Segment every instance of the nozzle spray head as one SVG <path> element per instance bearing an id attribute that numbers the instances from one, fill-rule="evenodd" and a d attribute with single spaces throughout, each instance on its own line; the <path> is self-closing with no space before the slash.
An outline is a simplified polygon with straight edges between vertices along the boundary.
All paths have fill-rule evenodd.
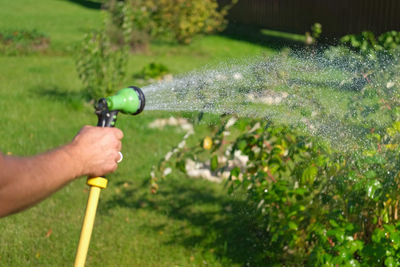
<path id="1" fill-rule="evenodd" d="M 95 105 L 95 112 L 98 117 L 98 122 L 97 126 L 104 127 L 114 127 L 116 120 L 118 112 L 121 112 L 127 114 L 136 115 L 142 112 L 144 108 L 145 104 L 145 98 L 143 93 L 141 89 L 134 86 L 130 86 L 130 87 L 122 89 L 113 96 L 108 97 L 99 99 Z"/>
<path id="2" fill-rule="evenodd" d="M 122 89 L 112 96 L 106 98 L 108 109 L 111 111 L 119 111 L 126 114 L 136 115 L 142 112 L 144 108 L 145 104 L 145 98 L 143 93 L 140 88 L 134 86 L 130 86 L 130 87 Z"/>

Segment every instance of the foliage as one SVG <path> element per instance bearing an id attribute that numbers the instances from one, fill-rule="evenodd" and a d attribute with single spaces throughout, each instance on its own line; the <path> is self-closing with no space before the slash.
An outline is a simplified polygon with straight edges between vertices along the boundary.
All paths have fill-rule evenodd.
<path id="1" fill-rule="evenodd" d="M 109 8 L 112 19 L 112 24 L 114 28 L 123 32 L 124 20 L 129 20 L 130 25 L 125 24 L 130 31 L 130 43 L 133 39 L 137 41 L 144 35 L 159 38 L 163 38 L 172 39 L 184 44 L 190 43 L 195 36 L 201 34 L 207 34 L 223 30 L 227 22 L 225 18 L 228 10 L 233 4 L 220 8 L 216 0 L 196 0 L 192 1 L 174 0 L 175 1 L 163 0 L 159 1 L 153 0 L 132 0 L 125 3 L 114 1 L 110 1 Z M 139 37 L 134 37 L 135 33 Z"/>
<path id="2" fill-rule="evenodd" d="M 328 180 L 324 178 L 333 174 L 339 168 L 337 163 L 330 162 L 326 148 L 302 136 L 298 136 L 285 127 L 272 127 L 266 124 L 261 124 L 261 127 L 254 131 L 246 132 L 237 138 L 233 145 L 233 151 L 238 150 L 250 158 L 246 169 L 235 168 L 231 171 L 230 182 L 231 191 L 242 187 L 247 193 L 249 199 L 258 211 L 258 220 L 265 232 L 264 242 L 269 249 L 265 251 L 264 259 L 279 262 L 285 259 L 286 263 L 293 263 L 304 260 L 305 255 L 309 253 L 310 234 L 314 225 L 324 213 L 320 200 L 322 192 L 327 186 Z"/>
<path id="3" fill-rule="evenodd" d="M 315 23 L 311 26 L 311 34 L 310 32 L 306 32 L 305 35 L 306 39 L 305 41 L 307 45 L 310 45 L 315 44 L 320 37 L 322 33 L 322 26 L 319 22 Z"/>
<path id="4" fill-rule="evenodd" d="M 387 123 L 398 120 L 400 95 L 400 82 L 399 78 L 400 72 L 400 56 L 399 51 L 391 51 L 391 55 L 385 54 L 380 54 L 375 58 L 364 59 L 362 54 L 350 51 L 349 48 L 342 47 L 333 47 L 326 51 L 326 57 L 330 60 L 335 61 L 332 65 L 342 68 L 344 70 L 354 74 L 350 79 L 342 82 L 345 88 L 358 91 L 358 93 L 352 96 L 348 106 L 349 110 L 345 117 L 346 121 L 353 123 L 357 123 L 365 129 L 375 129 L 382 126 L 376 125 L 378 116 L 380 125 L 387 125 Z"/>
<path id="5" fill-rule="evenodd" d="M 86 91 L 91 99 L 97 99 L 109 95 L 115 91 L 121 83 L 125 75 L 125 71 L 127 60 L 127 52 L 124 48 L 116 50 L 113 50 L 110 40 L 104 32 L 103 30 L 86 34 L 82 43 L 78 50 L 78 53 L 76 57 L 76 65 L 77 71 Z"/>
<path id="6" fill-rule="evenodd" d="M 390 99 L 395 100 L 398 93 L 398 76 L 400 72 L 400 48 L 397 44 L 400 40 L 394 41 L 397 33 L 393 31 L 383 34 L 376 40 L 372 33 L 364 31 L 362 36 L 350 35 L 343 37 L 342 40 L 349 40 L 345 42 L 349 46 L 334 46 L 330 47 L 324 51 L 324 57 L 328 60 L 331 65 L 354 74 L 349 81 L 343 81 L 343 85 L 347 85 L 347 89 L 362 92 L 356 96 L 364 98 L 363 95 L 369 98 L 373 95 L 377 97 L 381 97 L 386 100 Z"/>
<path id="7" fill-rule="evenodd" d="M 375 34 L 369 31 L 364 31 L 360 34 L 352 34 L 344 36 L 340 40 L 341 43 L 347 45 L 353 49 L 368 57 L 375 59 L 379 53 L 389 53 L 398 48 L 400 44 L 400 32 L 394 31 L 390 31 L 382 34 L 376 39 Z"/>
<path id="8" fill-rule="evenodd" d="M 0 32 L 0 54 L 11 55 L 25 54 L 27 53 L 46 50 L 50 42 L 49 38 L 44 34 L 35 29 L 33 30 L 9 30 Z"/>
<path id="9" fill-rule="evenodd" d="M 250 121 L 242 119 L 236 122 L 231 135 L 227 135 L 227 123 L 215 129 L 213 137 L 206 137 L 200 146 L 189 148 L 181 147 L 173 161 L 178 169 L 185 171 L 186 158 L 198 160 L 209 159 L 211 169 L 215 174 L 220 170 L 230 170 L 228 184 L 230 192 L 245 191 L 249 202 L 255 211 L 254 220 L 259 227 L 258 238 L 264 245 L 264 250 L 258 259 L 258 264 L 273 263 L 289 265 L 304 264 L 331 266 L 344 265 L 358 266 L 363 265 L 377 265 L 380 261 L 388 266 L 397 261 L 400 238 L 399 208 L 400 168 L 398 148 L 400 144 L 400 120 L 398 119 L 389 127 L 378 132 L 373 131 L 367 136 L 363 146 L 356 149 L 354 153 L 348 153 L 332 150 L 329 145 L 287 127 L 260 121 Z M 238 151 L 249 158 L 245 167 L 233 166 L 220 163 L 219 159 L 228 152 L 232 160 Z M 161 171 L 167 167 L 165 161 L 160 165 Z"/>
<path id="10" fill-rule="evenodd" d="M 319 39 L 322 33 L 322 25 L 319 23 L 314 23 L 311 28 L 312 32 L 311 34 L 314 39 Z"/>
<path id="11" fill-rule="evenodd" d="M 145 12 L 142 8 L 144 1 L 138 0 L 139 1 L 124 2 L 112 0 L 107 3 L 107 10 L 109 11 L 110 19 L 107 26 L 107 33 L 113 44 L 117 44 L 119 46 L 123 46 L 128 45 L 133 51 L 143 50 L 147 49 L 147 46 L 150 39 L 150 31 L 152 26 L 147 12 Z"/>
<path id="12" fill-rule="evenodd" d="M 153 79 L 160 79 L 167 74 L 170 73 L 168 67 L 161 63 L 151 62 L 143 67 L 138 73 L 133 76 L 136 78 L 138 78 L 146 80 Z"/>

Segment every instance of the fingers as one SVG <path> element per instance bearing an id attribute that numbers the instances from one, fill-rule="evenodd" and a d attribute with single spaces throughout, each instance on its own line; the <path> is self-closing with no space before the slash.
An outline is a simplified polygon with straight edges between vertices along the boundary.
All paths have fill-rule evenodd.
<path id="1" fill-rule="evenodd" d="M 122 144 L 121 140 L 123 137 L 123 133 L 120 129 L 114 128 L 104 128 L 92 126 L 84 126 L 75 137 L 71 146 L 75 148 L 77 161 L 82 167 L 82 173 L 85 174 L 89 173 L 91 174 L 104 175 L 108 173 L 113 172 L 117 169 L 118 165 L 122 158 L 120 152 L 122 148 Z"/>
<path id="2" fill-rule="evenodd" d="M 109 128 L 113 130 L 114 134 L 117 139 L 121 140 L 123 137 L 124 136 L 122 131 L 120 129 L 116 128 Z"/>
<path id="3" fill-rule="evenodd" d="M 115 147 L 117 151 L 121 151 L 122 147 L 122 143 L 119 141 L 120 142 L 116 142 L 116 146 Z"/>

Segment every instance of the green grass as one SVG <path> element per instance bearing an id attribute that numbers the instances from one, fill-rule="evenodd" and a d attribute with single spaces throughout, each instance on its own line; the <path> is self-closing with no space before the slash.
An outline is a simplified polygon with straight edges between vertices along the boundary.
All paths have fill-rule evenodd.
<path id="1" fill-rule="evenodd" d="M 70 48 L 73 44 L 81 40 L 83 34 L 87 31 L 102 26 L 102 16 L 99 10 L 84 8 L 79 5 L 66 0 L 43 0 L 37 1 L 33 0 L 11 1 L 2 0 L 0 11 L 0 30 L 6 29 L 13 30 L 24 29 L 31 30 L 35 29 L 45 34 L 50 38 L 52 48 L 65 50 Z"/>
<path id="2" fill-rule="evenodd" d="M 251 241 L 251 230 L 255 226 L 243 216 L 247 209 L 241 196 L 227 196 L 225 187 L 204 181 L 189 179 L 181 174 L 173 174 L 171 178 L 161 182 L 159 194 L 153 196 L 149 192 L 149 175 L 152 165 L 157 163 L 165 154 L 180 141 L 184 133 L 171 128 L 163 130 L 149 129 L 148 124 L 156 118 L 175 115 L 163 112 L 145 112 L 138 117 L 120 116 L 117 124 L 125 133 L 122 151 L 125 157 L 117 172 L 109 176 L 111 184 L 102 193 L 86 266 L 198 266 L 206 264 L 210 266 L 244 265 L 260 247 Z M 3 1 L 0 10 L 0 30 L 36 29 L 50 37 L 51 53 L 16 56 L 0 56 L 0 104 L 2 112 L 0 119 L 0 151 L 17 155 L 33 155 L 70 141 L 83 124 L 94 125 L 97 120 L 90 105 L 81 101 L 79 91 L 82 86 L 75 71 L 74 60 L 70 52 L 73 45 L 82 39 L 85 31 L 102 26 L 102 16 L 100 10 L 87 8 L 76 3 L 85 1 L 34 0 Z M 0 219 L 0 266 L 72 266 L 88 194 L 84 178 L 73 182 L 40 204 L 24 212 Z M 163 63 L 175 74 L 238 57 L 243 58 L 262 53 L 273 54 L 274 49 L 222 36 L 210 36 L 198 39 L 192 44 L 184 47 L 162 43 L 153 43 L 147 53 L 131 55 L 127 83 L 135 83 L 130 76 L 152 61 Z M 199 125 L 197 133 L 207 132 L 206 125 Z M 198 142 L 199 136 L 194 136 L 190 142 Z"/>

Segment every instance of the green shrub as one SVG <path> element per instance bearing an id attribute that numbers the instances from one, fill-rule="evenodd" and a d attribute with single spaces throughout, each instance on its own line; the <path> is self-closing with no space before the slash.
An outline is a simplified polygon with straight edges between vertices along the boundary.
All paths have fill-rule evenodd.
<path id="1" fill-rule="evenodd" d="M 231 189 L 243 188 L 259 213 L 261 229 L 266 229 L 266 249 L 264 259 L 273 259 L 278 262 L 295 264 L 299 262 L 330 266 L 343 265 L 351 263 L 356 267 L 360 262 L 368 260 L 372 265 L 393 260 L 389 257 L 396 255 L 400 240 L 384 238 L 379 239 L 374 237 L 387 228 L 394 232 L 393 225 L 398 224 L 399 218 L 398 214 L 400 195 L 398 191 L 400 184 L 400 168 L 398 160 L 399 154 L 396 150 L 400 142 L 400 122 L 396 122 L 380 135 L 375 133 L 367 137 L 370 143 L 353 154 L 332 153 L 328 147 L 320 144 L 311 138 L 306 138 L 287 128 L 266 126 L 260 128 L 254 132 L 245 132 L 234 142 L 234 147 L 249 157 L 248 168 L 244 170 L 233 169 L 231 173 Z M 371 253 L 377 247 L 391 253 Z M 398 236 L 397 232 L 391 236 Z"/>
<path id="2" fill-rule="evenodd" d="M 207 139 L 211 145 L 203 148 L 199 146 L 177 150 L 174 159 L 169 159 L 170 163 L 163 161 L 160 165 L 161 174 L 171 163 L 184 172 L 187 158 L 198 160 L 210 159 L 210 167 L 215 174 L 220 170 L 230 170 L 228 186 L 230 192 L 245 191 L 254 212 L 249 212 L 258 228 L 256 244 L 262 243 L 265 250 L 251 264 L 268 264 L 332 266 L 361 265 L 374 266 L 380 263 L 388 264 L 398 261 L 398 252 L 400 245 L 399 191 L 400 185 L 400 165 L 398 148 L 400 144 L 400 119 L 396 120 L 388 127 L 365 136 L 364 145 L 350 153 L 332 150 L 329 145 L 315 138 L 306 136 L 300 132 L 285 126 L 276 125 L 263 121 L 241 119 L 235 123 L 234 129 L 230 129 L 231 135 L 225 135 L 227 129 L 225 123 L 213 130 L 212 141 Z M 236 150 L 248 157 L 246 168 L 220 164 L 218 159 L 230 150 L 231 159 L 235 158 Z M 156 181 L 152 180 L 152 188 L 157 188 Z"/>
<path id="3" fill-rule="evenodd" d="M 347 46 L 342 45 L 338 46 L 332 46 L 324 50 L 324 60 L 327 60 L 327 63 L 337 68 L 355 74 L 350 80 L 341 82 L 349 89 L 362 92 L 359 97 L 366 93 L 375 95 L 393 93 L 397 90 L 398 86 L 393 86 L 398 84 L 400 69 L 399 58 L 400 60 L 400 46 L 396 44 L 395 38 L 398 34 L 392 31 L 382 35 L 376 40 L 372 33 L 364 32 L 363 36 L 349 35 L 342 38 L 342 40 Z M 365 93 L 363 89 L 368 89 Z M 394 99 L 385 97 L 385 99 Z M 385 91 L 386 86 L 388 90 Z"/>
<path id="4" fill-rule="evenodd" d="M 346 45 L 365 56 L 375 59 L 378 53 L 390 53 L 398 48 L 400 44 L 400 32 L 391 31 L 381 34 L 377 39 L 372 32 L 368 31 L 364 31 L 360 34 L 352 34 L 344 36 L 340 40 L 341 43 Z"/>
<path id="5" fill-rule="evenodd" d="M 319 23 L 314 23 L 311 28 L 312 32 L 312 34 L 311 34 L 314 39 L 319 39 L 322 33 L 322 25 Z"/>
<path id="6" fill-rule="evenodd" d="M 76 66 L 78 74 L 83 83 L 85 91 L 91 99 L 97 99 L 112 94 L 121 84 L 126 72 L 127 52 L 124 48 L 116 50 L 113 49 L 110 40 L 103 31 L 87 33 L 84 40 L 78 49 L 78 52 L 76 56 Z"/>
<path id="7" fill-rule="evenodd" d="M 127 17 L 127 13 L 124 12 L 124 8 L 130 12 L 131 16 L 128 16 L 132 22 L 131 27 L 132 33 L 139 34 L 145 34 L 157 38 L 173 39 L 183 44 L 189 44 L 195 35 L 203 34 L 207 34 L 223 30 L 227 22 L 225 18 L 228 10 L 232 5 L 228 5 L 222 8 L 219 8 L 217 0 L 195 0 L 191 1 L 179 0 L 131 0 L 124 3 L 116 1 L 110 1 L 109 6 L 110 13 L 112 17 L 112 23 L 114 27 L 122 32 L 123 19 Z"/>
<path id="8" fill-rule="evenodd" d="M 44 51 L 49 47 L 50 39 L 46 35 L 34 29 L 35 30 L 11 30 L 0 32 L 0 54 L 11 55 L 25 54 L 27 53 Z"/>
<path id="9" fill-rule="evenodd" d="M 109 11 L 110 19 L 108 23 L 106 32 L 112 43 L 117 45 L 120 47 L 127 45 L 134 51 L 141 50 L 146 50 L 150 39 L 151 28 L 154 26 L 150 22 L 149 14 L 142 8 L 144 2 L 140 0 L 130 2 L 124 2 L 112 0 L 107 3 L 107 10 Z"/>
<path id="10" fill-rule="evenodd" d="M 178 42 L 186 44 L 190 43 L 194 36 L 201 34 L 207 34 L 223 30 L 226 25 L 225 17 L 227 12 L 227 7 L 219 10 L 217 0 L 196 0 L 192 1 L 176 0 L 172 1 L 168 0 L 162 0 L 157 2 L 157 9 L 155 9 L 153 15 L 158 27 L 161 31 L 161 33 L 165 32 L 172 35 Z"/>
<path id="11" fill-rule="evenodd" d="M 310 32 L 306 32 L 305 34 L 306 40 L 305 38 L 306 45 L 311 45 L 316 44 L 320 37 L 321 37 L 322 31 L 322 26 L 319 22 L 315 23 L 311 26 L 311 34 Z"/>
<path id="12" fill-rule="evenodd" d="M 164 76 L 170 72 L 168 68 L 164 64 L 152 62 L 145 66 L 136 74 L 133 76 L 136 78 L 147 80 L 152 79 L 160 79 Z"/>

